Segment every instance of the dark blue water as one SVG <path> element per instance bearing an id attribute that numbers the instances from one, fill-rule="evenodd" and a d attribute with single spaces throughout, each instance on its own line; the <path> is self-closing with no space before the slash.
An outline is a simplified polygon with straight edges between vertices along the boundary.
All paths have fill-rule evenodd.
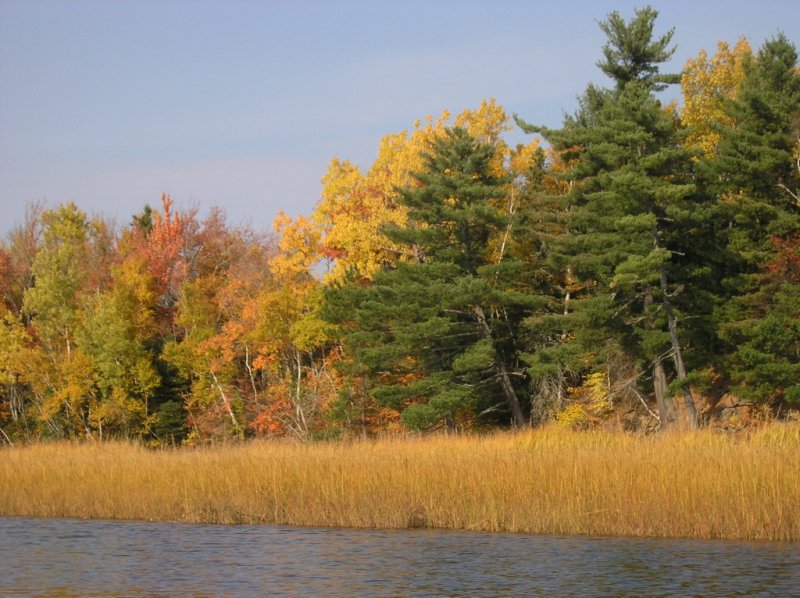
<path id="1" fill-rule="evenodd" d="M 800 596 L 800 544 L 537 536 L 412 530 L 388 531 L 249 526 L 192 525 L 125 522 L 0 518 L 0 596 L 249 596 L 272 595 L 309 596 L 685 596 Z"/>

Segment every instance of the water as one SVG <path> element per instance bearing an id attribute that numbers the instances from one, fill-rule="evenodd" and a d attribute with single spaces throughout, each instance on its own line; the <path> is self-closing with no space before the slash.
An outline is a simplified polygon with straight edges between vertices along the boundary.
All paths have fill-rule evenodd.
<path id="1" fill-rule="evenodd" d="M 273 526 L 227 526 L 43 519 L 0 518 L 0 596 L 250 596 L 273 595 L 310 596 L 653 596 L 676 595 L 705 596 L 800 596 L 800 544 L 537 536 L 412 530 L 390 531 L 299 528 Z"/>

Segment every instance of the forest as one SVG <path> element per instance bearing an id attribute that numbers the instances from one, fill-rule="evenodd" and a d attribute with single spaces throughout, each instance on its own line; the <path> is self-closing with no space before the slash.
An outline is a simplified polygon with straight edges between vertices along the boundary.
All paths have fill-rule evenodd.
<path id="1" fill-rule="evenodd" d="M 644 7 L 627 21 L 614 12 L 599 24 L 608 38 L 597 64 L 610 86 L 588 85 L 558 129 L 537 125 L 535 115 L 508 114 L 494 98 L 455 115 L 428 116 L 380 139 L 376 157 L 368 169 L 335 157 L 324 174 L 320 201 L 308 217 L 278 214 L 269 233 L 230 225 L 217 207 L 201 218 L 198 208 L 179 208 L 167 194 L 120 225 L 67 203 L 51 208 L 35 203 L 0 243 L 0 443 L 13 444 L 52 439 L 136 439 L 150 446 L 210 443 L 249 438 L 334 439 L 423 431 L 477 431 L 538 426 L 548 422 L 576 429 L 612 427 L 644 431 L 711 426 L 727 405 L 727 412 L 797 418 L 800 401 L 800 71 L 796 46 L 780 32 L 755 50 L 746 39 L 720 41 L 714 52 L 701 51 L 677 72 L 670 70 L 673 30 L 656 35 L 657 11 Z M 529 134 L 529 142 L 512 147 L 505 139 L 514 126 Z M 680 84 L 681 102 L 664 103 L 662 91 Z"/>

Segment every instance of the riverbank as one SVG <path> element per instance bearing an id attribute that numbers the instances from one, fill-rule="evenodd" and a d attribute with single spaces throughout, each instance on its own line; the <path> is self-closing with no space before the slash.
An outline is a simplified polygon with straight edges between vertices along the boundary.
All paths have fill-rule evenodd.
<path id="1" fill-rule="evenodd" d="M 800 540 L 800 424 L 774 424 L 736 437 L 710 432 L 666 434 L 642 437 L 606 432 L 573 432 L 551 429 L 483 437 L 439 437 L 340 443 L 254 443 L 216 448 L 151 450 L 128 443 L 44 444 L 0 450 L 0 515 L 229 523 L 267 523 L 310 526 L 399 528 L 422 527 L 556 534 L 776 540 Z"/>

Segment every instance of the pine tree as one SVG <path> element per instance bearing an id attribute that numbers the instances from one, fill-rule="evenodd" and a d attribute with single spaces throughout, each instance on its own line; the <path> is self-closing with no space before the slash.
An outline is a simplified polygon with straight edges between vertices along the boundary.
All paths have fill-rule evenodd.
<path id="1" fill-rule="evenodd" d="M 797 280 L 792 279 L 792 267 L 782 270 L 775 265 L 796 241 L 794 235 L 800 228 L 800 92 L 800 74 L 797 69 L 797 49 L 782 34 L 765 43 L 753 60 L 745 64 L 745 77 L 738 97 L 728 102 L 725 112 L 733 126 L 720 128 L 721 139 L 715 154 L 701 164 L 709 186 L 716 194 L 726 226 L 728 264 L 724 282 L 729 299 L 718 311 L 720 334 L 727 343 L 727 372 L 739 396 L 760 401 L 787 399 L 798 400 L 796 378 L 800 360 L 796 351 L 800 341 L 795 323 L 798 311 L 796 298 Z"/>
<path id="2" fill-rule="evenodd" d="M 676 49 L 668 47 L 674 34 L 673 28 L 658 39 L 653 39 L 653 30 L 658 11 L 649 6 L 642 9 L 636 9 L 634 19 L 626 23 L 617 11 L 610 13 L 605 21 L 598 23 L 609 40 L 603 48 L 604 60 L 598 61 L 597 66 L 616 83 L 618 91 L 631 82 L 644 83 L 654 90 L 659 91 L 665 88 L 667 84 L 679 83 L 679 76 L 674 74 L 661 74 L 658 65 L 669 60 Z"/>
<path id="3" fill-rule="evenodd" d="M 689 385 L 676 293 L 690 281 L 676 251 L 678 240 L 695 226 L 696 188 L 690 176 L 692 154 L 683 145 L 674 112 L 660 104 L 654 92 L 676 77 L 660 74 L 658 64 L 673 54 L 668 47 L 672 31 L 655 41 L 651 38 L 657 11 L 644 8 L 625 24 L 615 12 L 601 26 L 610 38 L 599 66 L 615 81 L 615 90 L 602 90 L 591 85 L 581 100 L 579 113 L 567 118 L 562 129 L 554 130 L 517 121 L 529 132 L 541 132 L 571 166 L 564 177 L 572 185 L 563 209 L 567 214 L 564 232 L 552 242 L 550 260 L 569 272 L 582 290 L 563 313 L 530 323 L 562 331 L 562 341 L 554 346 L 532 351 L 532 375 L 554 359 L 568 359 L 566 366 L 591 370 L 609 362 L 620 351 L 643 363 L 652 373 L 654 393 L 661 412 L 662 425 L 668 425 L 677 417 L 677 407 L 667 388 L 666 358 L 671 355 L 677 387 L 681 390 L 691 425 L 696 425 L 696 410 Z M 638 394 L 634 381 L 628 388 Z"/>
<path id="4" fill-rule="evenodd" d="M 363 365 L 372 395 L 384 404 L 401 410 L 404 422 L 415 429 L 425 428 L 442 419 L 451 425 L 456 414 L 471 416 L 493 413 L 504 407 L 516 427 L 526 425 L 525 378 L 518 354 L 515 334 L 521 319 L 528 314 L 534 302 L 521 286 L 519 264 L 506 254 L 499 255 L 495 242 L 507 229 L 508 218 L 499 207 L 506 192 L 507 181 L 493 173 L 493 146 L 478 142 L 463 129 L 455 127 L 433 143 L 431 152 L 425 156 L 425 170 L 415 175 L 420 187 L 402 191 L 400 201 L 408 209 L 409 225 L 385 230 L 388 237 L 417 256 L 414 262 L 398 264 L 396 269 L 377 274 L 370 285 L 349 284 L 328 291 L 324 315 L 342 328 L 346 345 L 354 352 L 355 360 Z"/>

